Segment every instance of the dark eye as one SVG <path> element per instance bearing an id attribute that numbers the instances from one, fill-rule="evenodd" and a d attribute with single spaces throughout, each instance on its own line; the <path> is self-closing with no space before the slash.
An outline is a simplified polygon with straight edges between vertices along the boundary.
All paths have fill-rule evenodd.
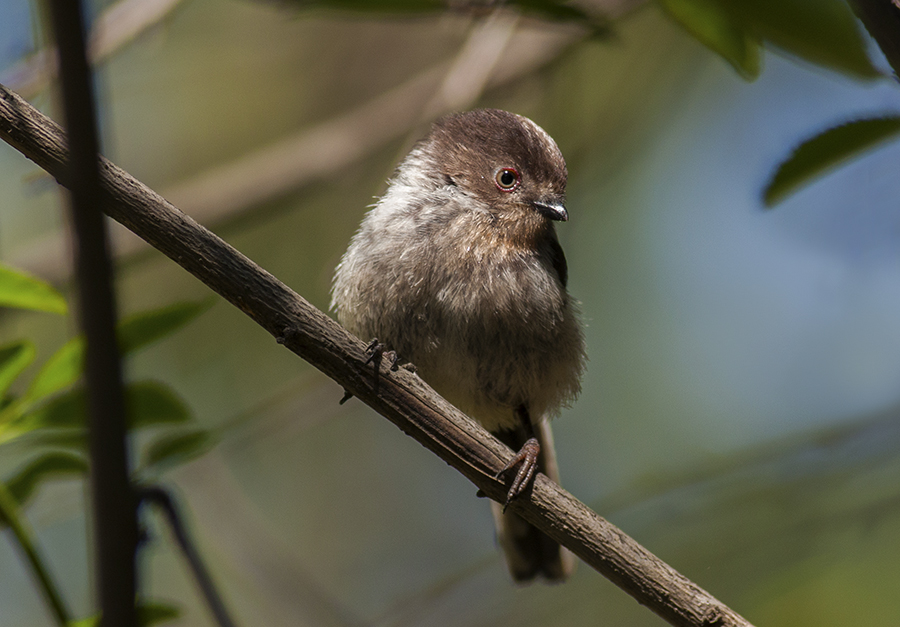
<path id="1" fill-rule="evenodd" d="M 503 167 L 496 170 L 494 177 L 496 185 L 501 191 L 510 192 L 516 189 L 520 183 L 520 175 L 516 169 L 509 167 Z"/>

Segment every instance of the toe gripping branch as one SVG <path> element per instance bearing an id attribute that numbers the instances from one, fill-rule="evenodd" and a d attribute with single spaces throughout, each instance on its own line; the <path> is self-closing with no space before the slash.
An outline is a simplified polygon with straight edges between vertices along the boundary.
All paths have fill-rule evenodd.
<path id="1" fill-rule="evenodd" d="M 504 513 L 511 502 L 517 498 L 532 486 L 538 466 L 538 460 L 540 453 L 540 444 L 536 438 L 532 437 L 525 442 L 513 459 L 496 474 L 495 478 L 502 479 L 518 466 L 518 470 L 508 492 L 503 508 Z"/>
<path id="2" fill-rule="evenodd" d="M 373 386 L 376 394 L 378 393 L 380 376 L 380 368 L 383 357 L 386 356 L 390 359 L 390 370 L 395 372 L 398 368 L 399 357 L 396 352 L 387 350 L 385 345 L 375 338 L 366 346 L 366 352 L 369 356 L 364 365 L 372 364 L 374 369 L 373 376 Z M 345 389 L 345 394 L 339 402 L 339 404 L 343 404 L 354 396 L 352 393 Z"/>

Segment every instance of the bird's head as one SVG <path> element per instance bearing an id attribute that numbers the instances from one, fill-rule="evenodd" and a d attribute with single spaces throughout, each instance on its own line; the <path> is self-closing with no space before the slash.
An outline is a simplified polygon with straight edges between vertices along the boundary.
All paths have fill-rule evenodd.
<path id="1" fill-rule="evenodd" d="M 517 221 L 532 228 L 548 226 L 548 221 L 564 221 L 568 219 L 565 203 L 567 173 L 565 161 L 555 142 L 543 129 L 527 118 L 501 110 L 483 109 L 444 117 L 435 123 L 423 146 L 445 184 L 458 187 L 460 191 L 480 201 L 479 206 L 487 208 L 495 218 L 503 222 Z"/>

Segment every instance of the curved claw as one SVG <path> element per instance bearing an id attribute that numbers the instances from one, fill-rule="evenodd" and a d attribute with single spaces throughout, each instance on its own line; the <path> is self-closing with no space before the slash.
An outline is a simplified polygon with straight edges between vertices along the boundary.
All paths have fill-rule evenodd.
<path id="1" fill-rule="evenodd" d="M 381 358 L 385 351 L 386 347 L 375 337 L 366 347 L 366 352 L 369 356 L 365 363 L 367 365 L 370 363 L 374 363 L 376 367 L 379 365 Z"/>
<path id="2" fill-rule="evenodd" d="M 503 508 L 504 513 L 511 502 L 520 496 L 533 482 L 538 466 L 538 460 L 540 452 L 540 445 L 537 439 L 533 437 L 525 442 L 520 450 L 512 460 L 502 469 L 497 473 L 496 478 L 500 479 L 514 468 L 519 467 L 516 475 L 509 489 Z"/>
<path id="3" fill-rule="evenodd" d="M 372 364 L 374 368 L 374 387 L 377 394 L 378 390 L 378 385 L 380 368 L 383 357 L 387 356 L 389 360 L 389 371 L 397 371 L 399 362 L 399 355 L 394 350 L 387 350 L 386 344 L 381 343 L 376 337 L 367 345 L 366 350 L 369 356 L 364 365 Z"/>
<path id="4" fill-rule="evenodd" d="M 379 379 L 380 367 L 383 355 L 386 353 L 386 346 L 380 342 L 376 337 L 367 345 L 366 350 L 369 356 L 364 365 L 372 364 L 374 368 L 373 375 L 373 387 L 376 394 L 379 392 Z"/>

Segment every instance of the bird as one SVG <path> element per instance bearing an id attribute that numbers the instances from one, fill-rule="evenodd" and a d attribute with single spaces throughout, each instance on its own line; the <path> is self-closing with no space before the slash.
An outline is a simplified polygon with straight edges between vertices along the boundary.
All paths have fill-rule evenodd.
<path id="1" fill-rule="evenodd" d="M 538 470 L 558 483 L 559 477 L 549 420 L 578 397 L 586 360 L 583 330 L 577 303 L 567 292 L 568 266 L 554 224 L 568 220 L 566 199 L 567 165 L 551 135 L 526 117 L 498 109 L 479 109 L 441 117 L 398 165 L 383 195 L 367 212 L 334 273 L 331 308 L 342 325 L 364 341 L 374 338 L 370 348 L 389 352 L 415 366 L 415 372 L 436 391 L 518 453 L 499 476 L 515 474 L 505 504 L 491 502 L 498 538 L 514 582 L 525 583 L 540 578 L 550 583 L 565 581 L 574 570 L 574 556 L 505 506 L 526 492 Z"/>

